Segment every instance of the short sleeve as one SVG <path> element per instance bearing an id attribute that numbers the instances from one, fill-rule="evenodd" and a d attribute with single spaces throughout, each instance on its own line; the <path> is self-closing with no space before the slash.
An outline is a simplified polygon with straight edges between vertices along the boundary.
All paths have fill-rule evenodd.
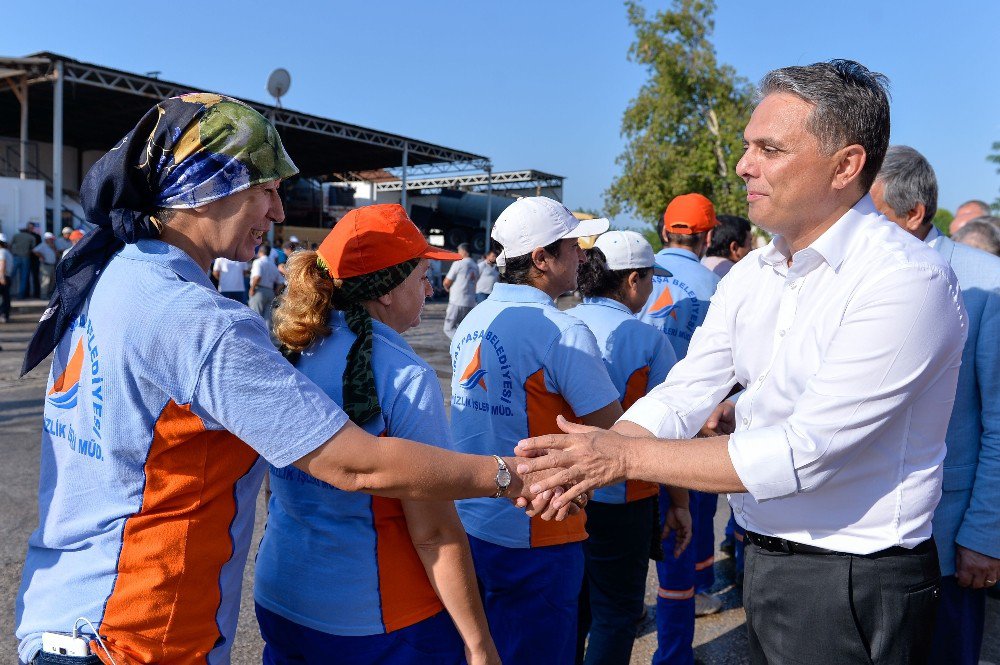
<path id="1" fill-rule="evenodd" d="M 575 323 L 567 328 L 551 346 L 544 361 L 547 382 L 551 382 L 558 392 L 567 402 L 577 416 L 585 416 L 619 400 L 619 394 L 608 373 L 595 337 L 588 327 L 582 323 Z"/>
<path id="2" fill-rule="evenodd" d="M 433 371 L 423 366 L 417 366 L 394 377 L 395 397 L 388 406 L 387 427 L 389 435 L 447 449 L 451 447 L 451 434 L 439 380 Z"/>
<path id="3" fill-rule="evenodd" d="M 213 263 L 212 269 L 213 273 L 215 271 L 221 271 L 223 264 L 222 259 L 220 258 L 216 258 Z"/>
<path id="4" fill-rule="evenodd" d="M 454 262 L 447 273 L 445 279 L 453 281 L 457 278 L 459 271 L 460 262 Z"/>
<path id="5" fill-rule="evenodd" d="M 251 277 L 262 278 L 261 271 L 261 263 L 259 259 L 253 261 L 251 265 Z"/>
<path id="6" fill-rule="evenodd" d="M 272 345 L 262 321 L 258 317 L 236 320 L 223 331 L 203 362 L 193 391 L 192 410 L 204 419 L 234 434 L 253 448 L 275 467 L 286 466 L 316 449 L 335 435 L 348 421 L 347 415 L 323 391 L 288 363 Z"/>

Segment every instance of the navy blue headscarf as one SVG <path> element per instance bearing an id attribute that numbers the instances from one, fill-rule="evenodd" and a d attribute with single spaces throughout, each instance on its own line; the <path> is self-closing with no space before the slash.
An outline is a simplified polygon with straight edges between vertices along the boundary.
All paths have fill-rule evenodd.
<path id="1" fill-rule="evenodd" d="M 150 218 L 157 209 L 193 208 L 246 189 L 254 185 L 289 177 L 297 172 L 272 125 L 258 112 L 239 101 L 218 95 L 198 93 L 164 100 L 148 111 L 134 128 L 86 174 L 81 189 L 81 198 L 88 222 L 96 226 L 66 253 L 56 268 L 56 284 L 51 300 L 28 346 L 21 371 L 22 377 L 51 353 L 73 321 L 107 263 L 124 246 L 159 234 Z"/>

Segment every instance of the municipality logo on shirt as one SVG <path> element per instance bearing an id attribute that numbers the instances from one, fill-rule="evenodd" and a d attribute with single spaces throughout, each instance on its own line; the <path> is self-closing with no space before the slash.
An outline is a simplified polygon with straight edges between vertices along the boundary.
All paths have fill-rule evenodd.
<path id="1" fill-rule="evenodd" d="M 649 316 L 656 318 L 665 318 L 668 316 L 672 317 L 675 321 L 678 319 L 677 312 L 677 306 L 674 302 L 669 288 L 667 286 L 654 302 L 648 313 Z"/>
<path id="2" fill-rule="evenodd" d="M 75 408 L 77 403 L 84 357 L 83 339 L 81 337 L 64 371 L 54 382 L 47 396 L 47 400 L 50 405 L 56 408 L 65 410 Z"/>
<path id="3" fill-rule="evenodd" d="M 487 372 L 482 369 L 481 354 L 481 345 L 477 347 L 472 359 L 465 369 L 459 381 L 459 385 L 466 390 L 471 390 L 477 385 L 481 386 L 485 392 L 488 390 L 485 382 Z"/>

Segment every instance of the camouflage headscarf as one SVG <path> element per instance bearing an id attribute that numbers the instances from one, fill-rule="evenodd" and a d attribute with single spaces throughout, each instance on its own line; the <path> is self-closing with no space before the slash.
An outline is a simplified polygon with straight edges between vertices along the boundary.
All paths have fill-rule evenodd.
<path id="1" fill-rule="evenodd" d="M 167 99 L 150 109 L 121 142 L 99 160 L 87 174 L 81 188 L 81 199 L 88 221 L 97 227 L 70 249 L 57 266 L 55 291 L 27 350 L 21 374 L 30 371 L 53 350 L 76 315 L 108 260 L 126 244 L 157 235 L 150 217 L 157 209 L 191 208 L 211 202 L 261 183 L 287 178 L 297 172 L 273 126 L 261 114 L 240 101 L 214 94 L 198 93 Z"/>
<path id="2" fill-rule="evenodd" d="M 337 308 L 343 310 L 348 328 L 357 336 L 349 351 L 342 385 L 343 409 L 354 423 L 362 425 L 381 413 L 372 364 L 373 343 L 372 318 L 361 302 L 373 300 L 390 292 L 405 280 L 419 264 L 421 259 L 417 258 L 367 274 L 344 279 L 333 278 L 337 289 L 334 293 L 334 303 Z M 326 269 L 325 262 L 318 255 L 317 262 L 320 267 Z"/>

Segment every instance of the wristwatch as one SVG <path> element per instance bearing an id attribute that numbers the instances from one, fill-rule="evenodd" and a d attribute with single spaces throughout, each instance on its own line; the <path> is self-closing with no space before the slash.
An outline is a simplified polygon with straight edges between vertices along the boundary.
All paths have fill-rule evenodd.
<path id="1" fill-rule="evenodd" d="M 507 465 L 503 459 L 497 455 L 493 455 L 498 465 L 498 470 L 495 479 L 497 491 L 493 498 L 500 498 L 505 496 L 508 492 L 511 481 L 511 475 Z"/>

